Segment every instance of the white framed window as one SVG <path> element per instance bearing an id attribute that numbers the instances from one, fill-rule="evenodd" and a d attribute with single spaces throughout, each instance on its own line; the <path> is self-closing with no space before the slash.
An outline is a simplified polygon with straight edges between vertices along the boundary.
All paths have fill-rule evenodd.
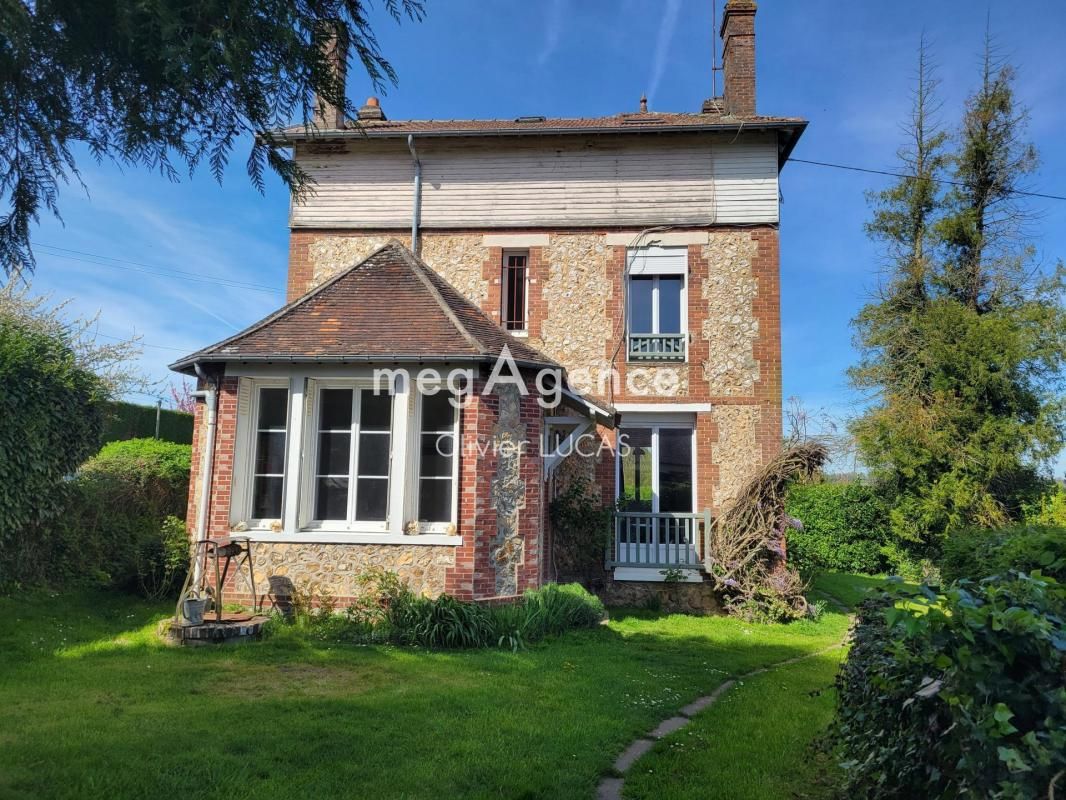
<path id="1" fill-rule="evenodd" d="M 364 382 L 315 380 L 312 385 L 309 439 L 304 467 L 307 474 L 306 492 L 305 527 L 327 530 L 386 530 L 388 526 L 394 438 L 394 395 L 388 391 L 375 389 Z"/>
<path id="2" fill-rule="evenodd" d="M 683 361 L 687 358 L 687 247 L 647 247 L 631 249 L 627 257 L 626 305 L 629 361 L 651 360 Z"/>
<path id="3" fill-rule="evenodd" d="M 252 528 L 267 528 L 283 517 L 286 484 L 286 462 L 288 457 L 290 420 L 288 382 L 279 380 L 252 380 L 244 379 L 239 389 L 239 423 L 231 513 L 231 522 L 243 522 Z"/>
<path id="4" fill-rule="evenodd" d="M 505 250 L 503 253 L 501 271 L 501 323 L 506 330 L 516 334 L 528 331 L 528 266 L 529 254 L 527 250 Z"/>
<path id="5" fill-rule="evenodd" d="M 453 401 L 454 395 L 446 391 L 418 394 L 415 405 L 415 438 L 413 480 L 414 517 L 420 529 L 427 532 L 453 532 L 458 520 L 459 448 L 459 410 Z"/>
<path id="6" fill-rule="evenodd" d="M 620 445 L 617 449 L 616 491 L 623 511 L 659 513 L 690 513 L 694 511 L 696 500 L 694 425 L 679 423 L 628 423 L 624 423 L 619 429 Z"/>

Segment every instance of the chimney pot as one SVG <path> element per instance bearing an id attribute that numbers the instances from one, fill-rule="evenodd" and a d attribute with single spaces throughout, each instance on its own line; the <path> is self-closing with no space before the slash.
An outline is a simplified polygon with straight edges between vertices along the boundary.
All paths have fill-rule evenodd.
<path id="1" fill-rule="evenodd" d="M 723 42 L 723 52 L 722 69 L 724 77 L 723 104 L 725 114 L 738 117 L 755 116 L 756 109 L 755 15 L 757 8 L 754 0 L 728 0 L 724 9 L 720 32 Z"/>
<path id="2" fill-rule="evenodd" d="M 648 109 L 648 102 L 646 94 L 642 94 L 640 101 L 640 113 L 647 113 Z"/>
<path id="3" fill-rule="evenodd" d="M 387 119 L 380 105 L 380 101 L 375 95 L 367 98 L 366 103 L 357 111 L 357 119 L 360 121 L 384 121 Z"/>

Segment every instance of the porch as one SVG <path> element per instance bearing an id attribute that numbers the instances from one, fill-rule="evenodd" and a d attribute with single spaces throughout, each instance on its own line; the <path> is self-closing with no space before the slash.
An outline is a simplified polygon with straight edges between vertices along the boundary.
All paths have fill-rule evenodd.
<path id="1" fill-rule="evenodd" d="M 613 536 L 608 545 L 605 566 L 612 571 L 616 580 L 663 581 L 668 571 L 679 570 L 681 581 L 700 582 L 709 548 L 711 513 L 708 509 L 701 512 L 690 513 L 674 512 L 618 512 L 614 515 Z"/>

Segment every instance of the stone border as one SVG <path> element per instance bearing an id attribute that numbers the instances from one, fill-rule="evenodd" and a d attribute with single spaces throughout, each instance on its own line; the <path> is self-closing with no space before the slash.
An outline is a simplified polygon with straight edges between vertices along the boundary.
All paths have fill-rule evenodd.
<path id="1" fill-rule="evenodd" d="M 626 774 L 640 758 L 652 749 L 657 741 L 687 726 L 693 716 L 713 705 L 738 682 L 836 650 L 845 646 L 846 640 L 815 652 L 777 662 L 769 666 L 751 671 L 727 680 L 721 684 L 710 694 L 697 699 L 680 709 L 678 714 L 661 722 L 657 727 L 646 736 L 634 740 L 614 762 L 613 769 L 616 775 L 602 778 L 597 789 L 597 800 L 621 800 Z"/>

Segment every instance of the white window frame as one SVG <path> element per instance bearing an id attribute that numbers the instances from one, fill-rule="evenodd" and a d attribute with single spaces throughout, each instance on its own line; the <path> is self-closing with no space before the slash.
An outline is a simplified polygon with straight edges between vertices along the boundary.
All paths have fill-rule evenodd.
<path id="1" fill-rule="evenodd" d="M 639 428 L 652 430 L 652 463 L 651 467 L 652 487 L 652 509 L 649 513 L 660 513 L 660 488 L 659 465 L 660 452 L 659 443 L 659 433 L 661 429 L 686 430 L 691 431 L 692 485 L 692 512 L 682 513 L 694 513 L 698 506 L 697 476 L 698 468 L 698 455 L 696 447 L 696 427 L 694 422 L 684 422 L 667 420 L 655 421 L 645 419 L 628 421 L 623 418 L 617 427 L 620 435 L 627 429 Z M 618 501 L 622 496 L 621 447 L 615 447 L 615 497 Z"/>
<path id="2" fill-rule="evenodd" d="M 462 457 L 462 451 L 460 435 L 462 408 L 455 408 L 455 417 L 452 432 L 455 451 L 452 461 L 452 477 L 451 520 L 446 522 L 423 522 L 419 520 L 419 500 L 420 486 L 422 419 L 422 405 L 425 394 L 437 394 L 412 391 L 414 399 L 408 462 L 411 466 L 406 494 L 408 499 L 408 517 L 421 533 L 438 533 L 455 534 L 459 528 L 458 511 L 460 464 Z M 432 431 L 441 435 L 450 431 Z"/>
<path id="3" fill-rule="evenodd" d="M 403 447 L 397 447 L 398 415 L 407 413 L 399 394 L 390 390 L 392 398 L 392 412 L 390 432 L 388 501 L 385 520 L 379 521 L 354 520 L 358 457 L 358 439 L 360 435 L 362 390 L 375 388 L 372 378 L 324 378 L 310 380 L 308 390 L 309 409 L 307 430 L 304 437 L 303 486 L 302 496 L 306 501 L 302 504 L 300 526 L 301 530 L 320 531 L 381 533 L 395 530 L 393 509 L 395 500 L 394 486 L 397 476 L 397 454 Z M 353 392 L 353 412 L 348 477 L 349 487 L 345 520 L 317 520 L 314 515 L 317 508 L 317 478 L 319 426 L 322 390 L 339 389 Z"/>
<path id="4" fill-rule="evenodd" d="M 230 511 L 231 524 L 243 523 L 251 529 L 269 530 L 274 523 L 285 518 L 287 491 L 290 482 L 289 463 L 292 444 L 292 393 L 288 379 L 272 378 L 260 379 L 242 378 L 238 387 L 238 404 L 237 437 Z M 285 448 L 282 478 L 282 505 L 279 517 L 266 519 L 252 518 L 256 453 L 259 428 L 258 420 L 261 389 L 286 389 L 288 393 Z"/>
<path id="5" fill-rule="evenodd" d="M 660 335 L 659 326 L 659 280 L 661 276 L 681 278 L 679 301 L 680 334 L 684 335 L 684 359 L 674 363 L 687 363 L 689 351 L 688 293 L 689 287 L 688 260 L 688 246 L 649 246 L 627 249 L 627 262 L 625 296 L 626 301 L 625 322 L 627 337 L 635 335 Z M 633 278 L 653 278 L 652 307 L 652 331 L 634 331 L 632 325 L 632 282 Z M 628 355 L 630 344 L 626 341 L 626 351 Z"/>
<path id="6" fill-rule="evenodd" d="M 529 296 L 530 278 L 529 271 L 530 253 L 529 249 L 512 248 L 502 250 L 500 269 L 501 273 L 500 283 L 501 287 L 501 303 L 500 308 L 501 326 L 509 333 L 520 338 L 528 336 L 529 330 Z M 524 256 L 526 260 L 524 272 L 523 300 L 524 304 L 523 313 L 523 327 L 519 329 L 508 328 L 509 321 L 506 317 L 506 312 L 509 284 L 507 279 L 509 275 L 507 264 L 508 256 Z"/>

